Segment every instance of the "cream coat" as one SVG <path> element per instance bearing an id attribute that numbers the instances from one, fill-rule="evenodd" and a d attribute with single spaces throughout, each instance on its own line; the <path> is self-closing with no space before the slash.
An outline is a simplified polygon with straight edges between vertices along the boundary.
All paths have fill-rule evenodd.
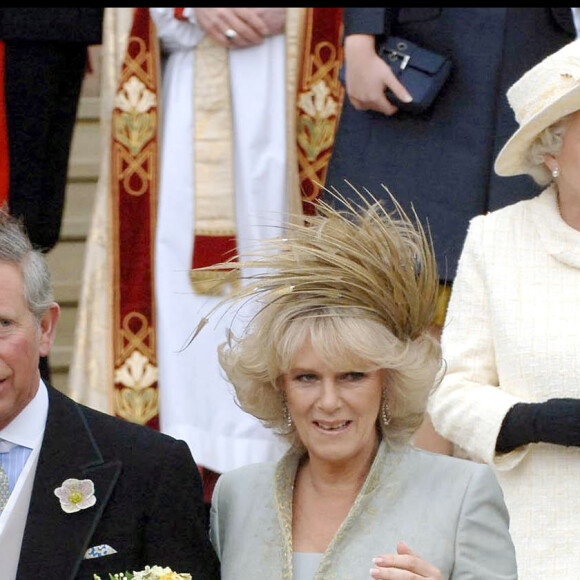
<path id="1" fill-rule="evenodd" d="M 547 578 L 578 579 L 578 520 L 580 513 L 580 449 L 544 444 L 526 446 L 504 456 L 495 456 L 495 443 L 504 417 L 511 406 L 520 401 L 543 401 L 552 397 L 580 397 L 580 233 L 567 225 L 560 217 L 554 190 L 549 188 L 537 197 L 473 219 L 470 225 L 449 305 L 442 341 L 444 357 L 448 365 L 446 376 L 430 400 L 429 411 L 436 429 L 476 459 L 494 465 L 504 492 L 511 519 L 511 530 L 517 553 L 520 580 Z"/>
<path id="2" fill-rule="evenodd" d="M 368 580 L 373 557 L 396 550 L 396 541 L 403 540 L 416 552 L 439 567 L 445 579 L 462 580 L 517 579 L 514 548 L 508 532 L 508 515 L 497 480 L 489 467 L 468 461 L 430 453 L 408 446 L 399 451 L 391 450 L 383 441 L 365 483 L 352 508 L 324 554 L 314 580 Z M 277 464 L 265 463 L 247 466 L 222 475 L 215 488 L 211 513 L 211 538 L 221 561 L 222 580 L 265 578 L 292 580 L 292 495 L 299 455 L 288 452 Z"/>

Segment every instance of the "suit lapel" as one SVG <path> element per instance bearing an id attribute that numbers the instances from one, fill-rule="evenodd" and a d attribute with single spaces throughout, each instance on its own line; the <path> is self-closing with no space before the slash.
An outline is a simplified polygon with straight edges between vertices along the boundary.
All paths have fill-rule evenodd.
<path id="1" fill-rule="evenodd" d="M 50 571 L 47 577 L 72 580 L 75 576 L 121 470 L 121 461 L 105 463 L 81 409 L 75 402 L 49 386 L 49 408 L 47 422 L 37 468 L 23 541 L 18 571 L 18 580 L 36 580 L 40 570 L 47 572 L 47 563 Z M 54 489 L 61 486 L 64 480 L 70 478 L 91 479 L 95 487 L 96 505 L 72 514 L 65 513 L 61 508 L 59 500 L 54 494 Z"/>

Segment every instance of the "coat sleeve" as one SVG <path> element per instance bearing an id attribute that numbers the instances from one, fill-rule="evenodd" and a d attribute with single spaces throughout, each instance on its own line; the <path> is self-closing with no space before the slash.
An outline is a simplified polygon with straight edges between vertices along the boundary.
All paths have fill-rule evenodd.
<path id="1" fill-rule="evenodd" d="M 476 580 L 480 579 L 517 580 L 517 568 L 515 550 L 509 531 L 509 516 L 497 478 L 489 466 L 474 463 L 474 473 L 468 484 L 461 508 L 457 530 L 455 563 L 451 580 Z"/>
<path id="2" fill-rule="evenodd" d="M 495 463 L 498 469 L 511 469 L 522 459 L 529 447 L 523 447 L 505 455 L 495 455 L 495 448 L 498 434 L 503 420 L 509 409 L 520 400 L 500 388 L 496 366 L 491 311 L 489 304 L 488 284 L 493 283 L 486 271 L 485 256 L 485 220 L 490 216 L 478 216 L 471 221 L 460 259 L 448 307 L 442 338 L 443 359 L 446 365 L 446 373 L 440 385 L 430 396 L 428 410 L 436 430 L 448 439 L 465 450 L 473 458 L 488 463 Z"/>
<path id="3" fill-rule="evenodd" d="M 158 480 L 155 494 L 152 498 L 148 521 L 144 523 L 145 529 L 145 547 L 147 554 L 146 561 L 152 564 L 167 565 L 177 572 L 188 573 L 197 580 L 216 580 L 220 577 L 218 560 L 210 542 L 206 522 L 207 518 L 203 498 L 201 478 L 188 446 L 182 441 L 171 441 L 163 451 L 158 464 Z"/>
<path id="4" fill-rule="evenodd" d="M 385 22 L 386 8 L 343 8 L 344 35 L 357 34 L 371 34 L 376 35 L 383 34 L 385 30 Z"/>

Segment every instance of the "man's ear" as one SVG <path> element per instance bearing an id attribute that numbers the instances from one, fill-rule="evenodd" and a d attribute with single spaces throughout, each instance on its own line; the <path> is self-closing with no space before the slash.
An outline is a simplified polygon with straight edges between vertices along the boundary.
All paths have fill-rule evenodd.
<path id="1" fill-rule="evenodd" d="M 60 313 L 60 306 L 55 302 L 53 302 L 46 311 L 42 317 L 40 323 L 40 329 L 39 352 L 40 356 L 45 357 L 50 353 L 56 332 L 56 328 Z"/>

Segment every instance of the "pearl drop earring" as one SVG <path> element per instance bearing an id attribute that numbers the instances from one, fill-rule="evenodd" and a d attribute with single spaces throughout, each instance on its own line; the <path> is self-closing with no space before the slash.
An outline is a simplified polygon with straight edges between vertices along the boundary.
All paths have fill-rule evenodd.
<path id="1" fill-rule="evenodd" d="M 560 171 L 558 166 L 556 166 L 552 171 L 552 177 L 555 179 L 559 177 Z"/>

